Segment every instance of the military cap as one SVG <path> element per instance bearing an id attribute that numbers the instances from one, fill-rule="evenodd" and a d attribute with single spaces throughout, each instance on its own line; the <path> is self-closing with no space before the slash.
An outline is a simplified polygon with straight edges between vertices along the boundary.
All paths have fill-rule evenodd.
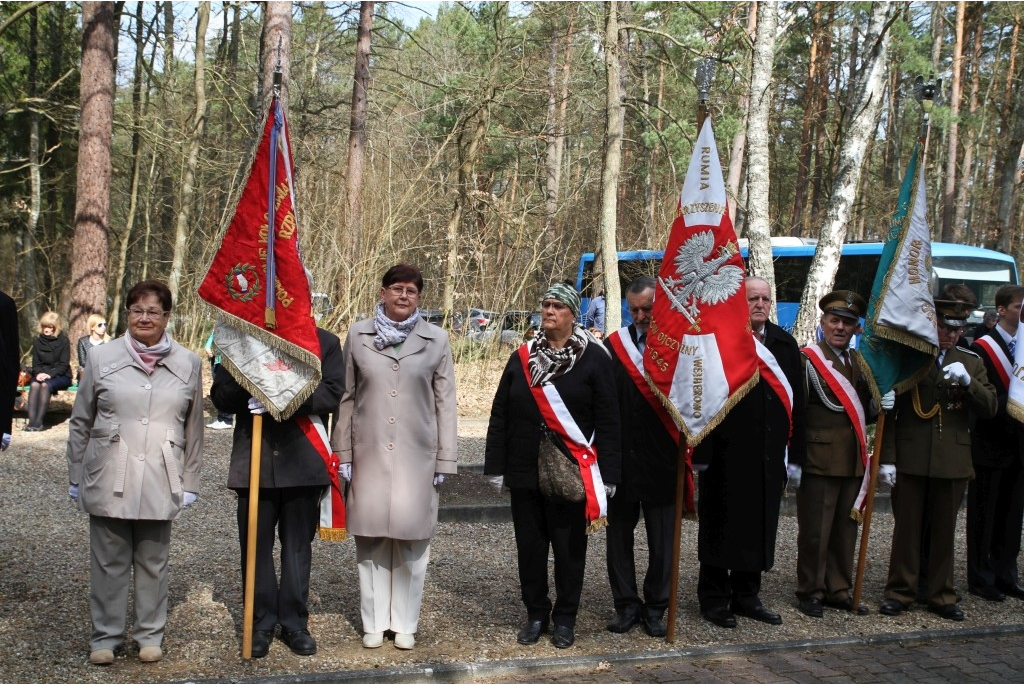
<path id="1" fill-rule="evenodd" d="M 857 320 L 865 316 L 867 309 L 867 303 L 861 296 L 851 290 L 837 290 L 829 293 L 820 299 L 818 304 L 823 314 L 833 313 L 844 318 Z"/>
<path id="2" fill-rule="evenodd" d="M 967 319 L 970 315 L 972 307 L 971 303 L 953 300 L 937 300 L 934 301 L 936 313 L 940 323 L 953 327 L 962 327 L 967 325 Z"/>

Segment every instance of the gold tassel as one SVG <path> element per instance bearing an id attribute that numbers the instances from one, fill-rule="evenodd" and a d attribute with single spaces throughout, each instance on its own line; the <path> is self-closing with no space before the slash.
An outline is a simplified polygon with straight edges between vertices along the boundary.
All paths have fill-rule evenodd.
<path id="1" fill-rule="evenodd" d="M 265 310 L 265 327 L 268 329 L 273 329 L 277 327 L 276 316 L 276 310 L 268 306 Z"/>
<path id="2" fill-rule="evenodd" d="M 858 524 L 862 524 L 864 519 L 863 514 L 859 509 L 853 508 L 850 513 L 850 518 Z"/>
<path id="3" fill-rule="evenodd" d="M 329 528 L 319 527 L 319 537 L 323 540 L 333 542 L 342 542 L 348 540 L 347 530 L 344 528 Z"/>
<path id="4" fill-rule="evenodd" d="M 586 534 L 589 535 L 596 532 L 607 525 L 607 516 L 603 516 L 588 524 L 586 528 Z"/>

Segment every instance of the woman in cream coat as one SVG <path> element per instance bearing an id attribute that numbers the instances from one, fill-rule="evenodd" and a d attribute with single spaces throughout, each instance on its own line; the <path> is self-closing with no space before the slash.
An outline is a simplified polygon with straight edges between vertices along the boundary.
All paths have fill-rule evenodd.
<path id="1" fill-rule="evenodd" d="M 196 500 L 203 445 L 203 397 L 200 358 L 171 339 L 165 332 L 171 308 L 171 293 L 161 281 L 144 281 L 134 286 L 127 295 L 128 330 L 125 336 L 93 350 L 72 411 L 67 449 L 71 496 L 90 517 L 92 636 L 90 662 L 108 666 L 125 639 L 130 580 L 134 570 L 134 640 L 140 645 L 139 660 L 150 662 L 159 660 L 167 612 L 168 564 L 171 523 L 183 508 Z"/>
<path id="2" fill-rule="evenodd" d="M 343 350 L 346 365 L 345 386 L 331 443 L 341 462 L 340 475 L 351 482 L 347 503 L 347 529 L 355 537 L 365 648 L 381 647 L 385 630 L 394 631 L 396 648 L 411 649 L 415 642 L 430 542 L 436 528 L 439 486 L 446 475 L 456 473 L 457 410 L 453 361 L 447 332 L 420 319 L 417 308 L 424 283 L 421 272 L 413 265 L 399 264 L 385 272 L 375 317 L 352 325 Z"/>

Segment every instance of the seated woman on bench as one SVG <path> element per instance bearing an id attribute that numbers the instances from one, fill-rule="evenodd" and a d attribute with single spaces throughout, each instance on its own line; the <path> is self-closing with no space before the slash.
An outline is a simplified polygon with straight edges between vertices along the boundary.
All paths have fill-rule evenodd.
<path id="1" fill-rule="evenodd" d="M 44 430 L 43 421 L 51 396 L 57 392 L 69 388 L 72 383 L 70 363 L 70 343 L 66 334 L 60 330 L 60 317 L 56 312 L 48 311 L 39 318 L 39 334 L 33 342 L 31 380 L 31 386 L 28 401 L 28 425 L 24 428 L 26 432 Z"/>

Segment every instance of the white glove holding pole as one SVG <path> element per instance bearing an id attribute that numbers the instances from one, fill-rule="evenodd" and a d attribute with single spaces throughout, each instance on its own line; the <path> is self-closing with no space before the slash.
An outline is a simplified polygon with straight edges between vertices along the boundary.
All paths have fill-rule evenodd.
<path id="1" fill-rule="evenodd" d="M 880 483 L 888 485 L 890 488 L 895 486 L 896 480 L 896 468 L 894 464 L 882 464 L 879 466 L 878 477 Z"/>
<path id="2" fill-rule="evenodd" d="M 880 406 L 882 410 L 888 411 L 893 409 L 895 402 L 895 392 L 892 390 L 890 390 L 882 396 L 880 402 Z"/>
<path id="3" fill-rule="evenodd" d="M 787 477 L 794 488 L 798 488 L 800 485 L 802 477 L 802 467 L 795 464 L 787 464 Z"/>
<path id="4" fill-rule="evenodd" d="M 965 387 L 970 385 L 971 377 L 962 363 L 958 361 L 952 363 L 942 369 L 945 373 L 944 378 Z"/>
<path id="5" fill-rule="evenodd" d="M 347 482 L 350 482 L 352 477 L 352 462 L 342 463 L 339 466 L 339 474 L 341 478 Z"/>
<path id="6" fill-rule="evenodd" d="M 248 401 L 248 408 L 250 412 L 254 415 L 260 415 L 266 413 L 268 411 L 261 401 L 254 397 L 251 397 Z"/>

